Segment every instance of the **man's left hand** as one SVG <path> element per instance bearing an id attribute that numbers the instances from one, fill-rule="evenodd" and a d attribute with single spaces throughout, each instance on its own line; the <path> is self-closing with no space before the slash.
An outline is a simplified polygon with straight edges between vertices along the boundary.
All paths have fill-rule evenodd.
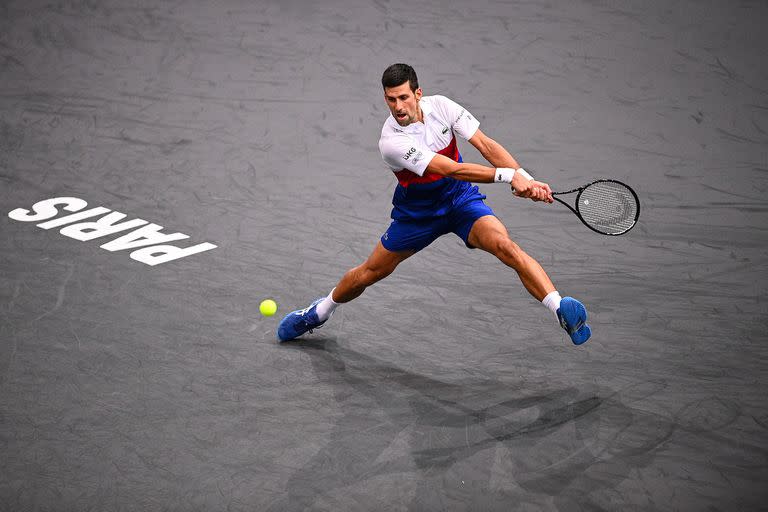
<path id="1" fill-rule="evenodd" d="M 554 201 L 551 189 L 548 184 L 534 180 L 514 180 L 511 186 L 515 196 L 528 198 L 534 201 L 543 201 L 551 204 Z"/>

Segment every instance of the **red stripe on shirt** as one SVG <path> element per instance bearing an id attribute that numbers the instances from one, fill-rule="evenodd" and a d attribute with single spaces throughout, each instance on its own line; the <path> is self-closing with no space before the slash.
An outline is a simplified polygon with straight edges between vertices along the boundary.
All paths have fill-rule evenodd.
<path id="1" fill-rule="evenodd" d="M 420 176 L 410 170 L 404 169 L 403 170 L 394 172 L 399 182 L 403 187 L 407 187 L 412 184 L 416 184 L 431 183 L 439 180 L 443 178 L 441 175 L 429 172 L 425 172 L 423 176 Z M 441 150 L 435 153 L 446 156 L 458 162 L 459 158 L 459 153 L 455 137 L 454 135 L 448 146 Z"/>

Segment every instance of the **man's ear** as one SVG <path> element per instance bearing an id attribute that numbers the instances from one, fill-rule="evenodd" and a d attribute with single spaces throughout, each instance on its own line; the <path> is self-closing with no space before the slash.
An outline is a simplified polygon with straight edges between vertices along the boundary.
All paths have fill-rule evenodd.
<path id="1" fill-rule="evenodd" d="M 415 98 L 416 96 L 417 101 L 420 100 L 423 94 L 422 90 L 420 87 L 414 92 Z"/>

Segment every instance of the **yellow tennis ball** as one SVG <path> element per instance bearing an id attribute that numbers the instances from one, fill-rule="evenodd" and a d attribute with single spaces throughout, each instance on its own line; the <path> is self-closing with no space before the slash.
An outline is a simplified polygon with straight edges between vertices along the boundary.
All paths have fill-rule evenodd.
<path id="1" fill-rule="evenodd" d="M 262 315 L 267 316 L 271 316 L 275 314 L 278 308 L 278 307 L 275 301 L 270 299 L 266 299 L 260 303 L 259 309 Z"/>

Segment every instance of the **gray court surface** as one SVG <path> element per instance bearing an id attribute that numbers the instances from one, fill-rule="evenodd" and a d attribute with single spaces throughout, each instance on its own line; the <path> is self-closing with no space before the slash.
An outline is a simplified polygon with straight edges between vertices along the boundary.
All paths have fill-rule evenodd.
<path id="1" fill-rule="evenodd" d="M 524 1 L 423 2 L 330 0 L 326 2 L 6 0 L 0 6 L 0 511 L 205 510 L 257 511 L 766 510 L 768 479 L 768 322 L 767 318 L 768 178 L 768 4 L 762 1 Z M 485 252 L 467 250 L 453 234 L 442 238 L 353 302 L 341 307 L 327 325 L 302 341 L 278 345 L 274 332 L 282 315 L 328 293 L 345 271 L 363 261 L 388 225 L 395 178 L 380 159 L 377 144 L 386 109 L 379 81 L 383 70 L 395 61 L 413 64 L 426 94 L 445 94 L 463 105 L 536 176 L 562 191 L 604 176 L 625 180 L 637 189 L 643 206 L 639 225 L 624 237 L 603 237 L 588 230 L 566 208 L 514 198 L 502 184 L 480 186 L 514 240 L 543 264 L 561 292 L 586 303 L 595 336 L 588 344 L 575 348 L 544 307 L 528 296 L 514 273 Z M 71 197 L 189 236 L 170 245 L 216 244 L 217 248 L 153 266 L 100 246 L 131 231 L 83 241 L 7 214 L 54 197 Z M 273 297 L 281 308 L 275 317 L 261 317 L 258 303 Z M 482 162 L 480 155 L 462 140 L 464 160 Z"/>

